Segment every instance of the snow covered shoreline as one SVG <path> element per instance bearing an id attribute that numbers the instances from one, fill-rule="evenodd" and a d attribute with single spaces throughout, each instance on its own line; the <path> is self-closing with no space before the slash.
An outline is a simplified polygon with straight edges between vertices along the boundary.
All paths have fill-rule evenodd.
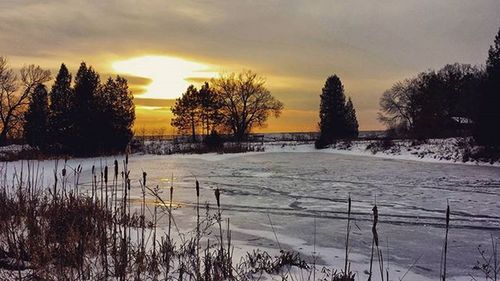
<path id="1" fill-rule="evenodd" d="M 215 161 L 240 156 L 244 154 L 251 155 L 266 153 L 330 153 L 346 155 L 381 158 L 410 161 L 415 161 L 435 163 L 456 164 L 482 166 L 500 167 L 500 161 L 492 162 L 481 161 L 470 159 L 467 155 L 473 147 L 463 147 L 463 140 L 454 138 L 447 139 L 432 139 L 425 142 L 417 143 L 410 140 L 396 140 L 392 142 L 390 147 L 382 147 L 382 141 L 366 140 L 356 140 L 348 142 L 340 142 L 324 149 L 319 150 L 315 148 L 313 142 L 293 141 L 278 141 L 258 143 L 252 143 L 249 145 L 259 146 L 262 151 L 255 151 L 236 153 L 205 153 L 199 154 L 181 153 L 171 154 L 172 157 L 189 158 L 196 158 Z M 151 153 L 143 153 L 149 155 L 164 155 L 161 153 Z M 166 151 L 168 148 L 163 147 L 160 151 Z M 163 146 L 169 146 L 169 143 L 163 143 Z M 158 147 L 158 143 L 154 144 L 150 144 Z"/>
<path id="2" fill-rule="evenodd" d="M 460 147 L 460 140 L 453 138 L 448 139 L 432 139 L 422 143 L 418 143 L 408 140 L 397 140 L 389 147 L 376 147 L 381 141 L 358 140 L 349 142 L 340 142 L 322 150 L 318 150 L 314 148 L 314 144 L 286 143 L 272 143 L 264 145 L 266 152 L 313 152 L 334 153 L 347 155 L 377 157 L 381 158 L 439 163 L 476 165 L 500 167 L 500 162 L 498 161 L 492 163 L 470 159 L 467 159 L 466 153 L 468 148 L 464 148 Z"/>
<path id="3" fill-rule="evenodd" d="M 180 145 L 168 140 L 147 140 L 140 149 L 133 154 L 142 155 L 170 155 L 185 158 L 200 158 L 208 160 L 217 160 L 240 156 L 244 153 L 249 155 L 274 152 L 321 153 L 331 153 L 356 156 L 364 156 L 390 159 L 439 163 L 474 165 L 500 167 L 500 159 L 494 161 L 471 156 L 481 148 L 473 145 L 469 138 L 430 139 L 425 141 L 418 141 L 406 139 L 398 140 L 368 140 L 364 139 L 348 141 L 340 141 L 324 149 L 315 149 L 313 140 L 286 141 L 276 138 L 269 141 L 244 143 L 240 152 L 236 150 L 224 153 L 204 152 L 196 153 L 198 144 L 185 143 Z M 0 148 L 0 159 L 7 162 L 25 159 L 41 159 L 37 150 L 27 145 L 8 145 Z M 231 148 L 238 144 L 229 144 Z"/>

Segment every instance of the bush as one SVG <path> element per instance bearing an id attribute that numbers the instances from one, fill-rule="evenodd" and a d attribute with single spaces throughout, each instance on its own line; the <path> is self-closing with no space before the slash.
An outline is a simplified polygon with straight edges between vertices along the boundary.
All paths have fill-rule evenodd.
<path id="1" fill-rule="evenodd" d="M 209 135 L 204 138 L 203 143 L 209 150 L 214 151 L 218 151 L 222 149 L 224 145 L 225 140 L 214 130 L 213 130 L 210 135 Z"/>
<path id="2" fill-rule="evenodd" d="M 374 155 L 378 152 L 390 150 L 393 152 L 397 152 L 399 151 L 399 147 L 397 147 L 393 140 L 389 138 L 383 138 L 383 139 L 373 142 L 367 145 L 366 149 L 371 151 Z"/>

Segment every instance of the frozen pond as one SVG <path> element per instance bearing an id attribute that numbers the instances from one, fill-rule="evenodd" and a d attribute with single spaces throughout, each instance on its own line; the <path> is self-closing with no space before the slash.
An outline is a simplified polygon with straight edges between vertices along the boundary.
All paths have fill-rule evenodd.
<path id="1" fill-rule="evenodd" d="M 233 237 L 236 245 L 269 248 L 277 248 L 271 221 L 282 248 L 292 248 L 310 256 L 315 248 L 320 257 L 319 263 L 341 266 L 344 259 L 342 252 L 345 241 L 347 198 L 351 194 L 353 205 L 352 210 L 355 223 L 352 229 L 352 242 L 353 268 L 361 278 L 365 279 L 363 271 L 367 268 L 371 242 L 371 210 L 376 200 L 380 216 L 379 233 L 383 251 L 393 272 L 391 279 L 398 279 L 417 260 L 411 271 L 434 280 L 438 280 L 442 244 L 444 235 L 445 212 L 447 200 L 451 208 L 451 226 L 449 237 L 448 271 L 450 276 L 466 276 L 470 273 L 477 275 L 472 269 L 479 257 L 477 248 L 479 244 L 489 248 L 491 235 L 500 237 L 500 168 L 496 167 L 433 163 L 322 153 L 280 153 L 220 155 L 131 156 L 129 165 L 133 186 L 132 197 L 139 199 L 140 191 L 137 186 L 143 170 L 148 173 L 148 186 L 158 185 L 166 191 L 170 185 L 170 178 L 173 173 L 175 186 L 174 201 L 181 205 L 176 212 L 176 220 L 180 227 L 189 229 L 193 222 L 195 195 L 194 183 L 196 177 L 201 185 L 202 202 L 215 203 L 213 187 L 222 188 L 221 203 L 224 211 L 222 216 L 231 218 Z M 87 178 L 92 164 L 100 165 L 100 161 L 112 166 L 112 159 L 81 159 L 85 168 L 82 179 Z M 47 161 L 43 165 L 48 179 L 54 162 Z M 72 160 L 68 164 L 76 166 L 79 160 Z"/>

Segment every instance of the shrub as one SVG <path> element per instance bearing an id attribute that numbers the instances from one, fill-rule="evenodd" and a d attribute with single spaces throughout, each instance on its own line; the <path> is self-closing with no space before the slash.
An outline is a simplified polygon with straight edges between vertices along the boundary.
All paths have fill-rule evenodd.
<path id="1" fill-rule="evenodd" d="M 397 152 L 399 151 L 399 147 L 397 147 L 392 139 L 388 138 L 383 138 L 383 139 L 373 142 L 367 145 L 366 149 L 371 151 L 374 155 L 378 152 L 390 150 L 393 152 Z"/>
<path id="2" fill-rule="evenodd" d="M 204 144 L 209 150 L 214 151 L 218 151 L 223 148 L 224 144 L 224 138 L 220 136 L 217 132 L 218 131 L 213 130 L 210 135 L 206 136 L 203 141 Z"/>

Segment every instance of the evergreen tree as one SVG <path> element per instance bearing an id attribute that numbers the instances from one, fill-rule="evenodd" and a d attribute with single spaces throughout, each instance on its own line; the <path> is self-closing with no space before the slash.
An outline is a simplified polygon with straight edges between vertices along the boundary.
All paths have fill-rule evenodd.
<path id="1" fill-rule="evenodd" d="M 51 90 L 50 95 L 50 105 L 49 124 L 51 141 L 59 146 L 66 147 L 69 143 L 71 134 L 72 122 L 71 114 L 72 96 L 71 82 L 72 78 L 65 64 L 61 64 L 61 66 Z"/>
<path id="2" fill-rule="evenodd" d="M 221 102 L 218 97 L 210 87 L 207 81 L 202 86 L 198 92 L 199 99 L 200 113 L 200 118 L 202 130 L 205 136 L 210 135 L 222 121 L 223 117 L 220 111 L 222 106 Z"/>
<path id="3" fill-rule="evenodd" d="M 171 122 L 172 126 L 177 128 L 181 132 L 190 132 L 192 137 L 192 141 L 196 143 L 196 129 L 200 122 L 200 102 L 198 90 L 192 85 L 190 85 L 182 96 L 176 100 L 175 104 L 172 108 L 172 112 L 174 116 Z"/>
<path id="4" fill-rule="evenodd" d="M 124 149 L 132 139 L 133 135 L 132 127 L 134 123 L 135 119 L 135 105 L 134 105 L 132 92 L 128 89 L 128 83 L 126 79 L 122 77 L 118 76 L 115 81 L 116 89 L 116 94 L 114 98 L 113 111 L 112 119 L 114 120 L 115 143 L 115 147 L 119 149 Z"/>
<path id="5" fill-rule="evenodd" d="M 351 98 L 349 98 L 346 104 L 346 136 L 352 138 L 357 138 L 359 133 L 358 128 L 359 130 L 359 125 L 357 120 L 355 108 L 354 107 Z"/>
<path id="6" fill-rule="evenodd" d="M 48 146 L 48 119 L 49 111 L 48 98 L 48 94 L 46 88 L 43 84 L 38 84 L 35 88 L 31 97 L 30 100 L 28 109 L 25 113 L 24 135 L 27 143 L 31 145 L 42 149 Z"/>
<path id="7" fill-rule="evenodd" d="M 320 106 L 320 121 L 319 125 L 320 129 L 320 136 L 316 143 L 316 148 L 322 148 L 338 139 L 357 136 L 357 122 L 354 109 L 351 102 L 346 102 L 346 98 L 344 92 L 344 88 L 341 81 L 337 75 L 333 75 L 327 79 L 322 90 Z M 348 105 L 351 109 L 347 109 Z"/>
<path id="8" fill-rule="evenodd" d="M 133 135 L 132 128 L 135 118 L 135 107 L 133 103 L 133 96 L 129 90 L 127 80 L 122 77 L 119 76 L 114 80 L 110 77 L 102 87 L 98 97 L 98 114 L 100 122 L 96 125 L 100 135 L 99 149 L 103 151 L 123 151 L 127 146 Z"/>
<path id="9" fill-rule="evenodd" d="M 71 131 L 72 135 L 72 149 L 74 153 L 87 154 L 96 152 L 99 142 L 98 137 L 95 133 L 97 123 L 103 121 L 99 119 L 98 108 L 96 99 L 100 85 L 100 79 L 98 74 L 91 67 L 87 67 L 83 61 L 75 77 L 74 94 L 72 105 L 71 117 L 74 123 Z"/>
<path id="10" fill-rule="evenodd" d="M 475 129 L 475 139 L 481 144 L 494 147 L 500 147 L 500 132 L 499 128 L 500 120 L 500 29 L 495 38 L 494 43 L 490 48 L 488 58 L 486 64 L 486 77 L 482 93 L 480 97 L 479 107 Z"/>

